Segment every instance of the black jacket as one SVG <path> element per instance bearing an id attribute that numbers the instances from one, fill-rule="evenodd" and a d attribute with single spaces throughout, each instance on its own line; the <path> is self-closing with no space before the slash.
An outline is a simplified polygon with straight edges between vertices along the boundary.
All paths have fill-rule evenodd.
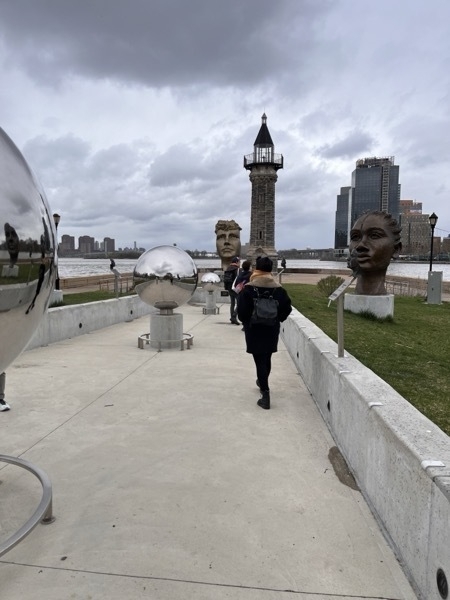
<path id="1" fill-rule="evenodd" d="M 280 328 L 280 322 L 284 321 L 288 317 L 292 310 L 291 301 L 285 289 L 272 278 L 269 273 L 267 276 L 256 277 L 252 282 L 247 283 L 242 291 L 239 295 L 238 310 L 238 317 L 243 324 L 246 338 L 246 352 L 253 354 L 264 354 L 276 352 L 277 348 Z M 266 290 L 273 291 L 273 296 L 278 302 L 278 321 L 274 326 L 258 325 L 250 326 L 250 319 L 253 312 L 254 304 L 253 300 L 257 295 L 255 288 L 256 286 L 261 294 Z"/>

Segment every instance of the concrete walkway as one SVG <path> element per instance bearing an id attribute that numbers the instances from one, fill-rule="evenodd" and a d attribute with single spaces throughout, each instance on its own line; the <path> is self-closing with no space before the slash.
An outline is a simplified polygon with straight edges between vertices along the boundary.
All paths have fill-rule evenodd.
<path id="1" fill-rule="evenodd" d="M 183 306 L 184 331 L 194 334 L 193 349 L 156 352 L 148 346 L 138 350 L 137 336 L 149 330 L 149 317 L 115 326 L 24 353 L 7 372 L 7 399 L 13 409 L 0 415 L 1 453 L 24 458 L 45 470 L 53 482 L 55 523 L 38 526 L 26 539 L 0 559 L 0 597 L 10 600 L 120 599 L 197 600 L 263 600 L 412 599 L 416 598 L 360 493 L 348 485 L 341 470 L 338 478 L 328 457 L 334 443 L 282 344 L 274 357 L 271 381 L 273 410 L 264 411 L 256 406 L 257 394 L 252 356 L 246 354 L 242 329 L 229 323 L 226 304 L 219 315 L 203 315 L 201 306 Z M 25 470 L 0 463 L 0 521 L 2 541 L 17 530 L 36 507 L 42 494 L 38 481 Z"/>

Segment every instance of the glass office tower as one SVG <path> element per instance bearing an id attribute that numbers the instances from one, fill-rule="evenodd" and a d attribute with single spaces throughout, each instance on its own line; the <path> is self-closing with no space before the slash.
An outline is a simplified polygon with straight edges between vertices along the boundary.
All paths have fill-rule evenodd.
<path id="1" fill-rule="evenodd" d="M 343 197 L 343 191 L 349 188 L 341 188 L 341 193 L 337 198 L 336 224 L 335 229 L 335 248 L 342 248 L 349 245 L 349 233 L 354 223 L 360 215 L 368 211 L 382 211 L 390 213 L 395 219 L 399 219 L 400 188 L 399 179 L 399 166 L 394 164 L 394 157 L 371 157 L 357 160 L 355 169 L 352 174 L 351 185 L 348 192 L 347 209 L 347 223 L 345 231 L 342 226 L 346 200 Z M 344 237 L 346 238 L 345 246 L 342 245 Z"/>

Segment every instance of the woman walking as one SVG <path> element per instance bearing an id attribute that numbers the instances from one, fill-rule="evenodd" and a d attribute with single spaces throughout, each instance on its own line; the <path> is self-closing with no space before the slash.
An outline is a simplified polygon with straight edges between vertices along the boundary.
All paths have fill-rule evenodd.
<path id="1" fill-rule="evenodd" d="M 271 370 L 271 358 L 273 353 L 277 351 L 280 327 L 280 323 L 288 317 L 292 310 L 291 301 L 286 291 L 272 276 L 273 261 L 269 258 L 264 256 L 256 259 L 255 269 L 250 276 L 250 281 L 245 286 L 239 296 L 238 309 L 238 316 L 244 327 L 246 342 L 246 351 L 252 355 L 256 366 L 257 379 L 256 383 L 261 392 L 261 397 L 256 404 L 264 409 L 270 409 L 270 399 L 269 378 Z M 257 303 L 263 298 L 270 312 L 270 305 L 276 306 L 273 319 L 257 319 L 254 314 L 256 299 Z"/>

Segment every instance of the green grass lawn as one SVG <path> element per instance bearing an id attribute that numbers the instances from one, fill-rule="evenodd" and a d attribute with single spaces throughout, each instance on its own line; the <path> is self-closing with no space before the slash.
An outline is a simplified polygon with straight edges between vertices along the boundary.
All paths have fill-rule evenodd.
<path id="1" fill-rule="evenodd" d="M 94 291 L 91 291 L 67 294 L 63 294 L 63 302 L 58 304 L 52 305 L 49 307 L 58 306 L 62 306 L 79 304 L 99 301 L 116 298 L 116 293 L 112 291 L 102 290 L 98 290 Z M 132 291 L 127 293 L 119 294 L 119 297 L 121 297 L 134 294 Z"/>
<path id="2" fill-rule="evenodd" d="M 394 321 L 378 321 L 348 312 L 344 312 L 344 348 L 351 354 L 393 387 L 399 393 L 450 436 L 450 337 L 449 333 L 450 317 L 450 304 L 434 305 L 427 305 L 422 298 L 408 297 L 395 297 Z M 285 286 L 297 310 L 323 330 L 332 339 L 337 342 L 337 306 L 335 301 L 328 308 L 328 299 L 315 285 L 287 284 Z"/>

